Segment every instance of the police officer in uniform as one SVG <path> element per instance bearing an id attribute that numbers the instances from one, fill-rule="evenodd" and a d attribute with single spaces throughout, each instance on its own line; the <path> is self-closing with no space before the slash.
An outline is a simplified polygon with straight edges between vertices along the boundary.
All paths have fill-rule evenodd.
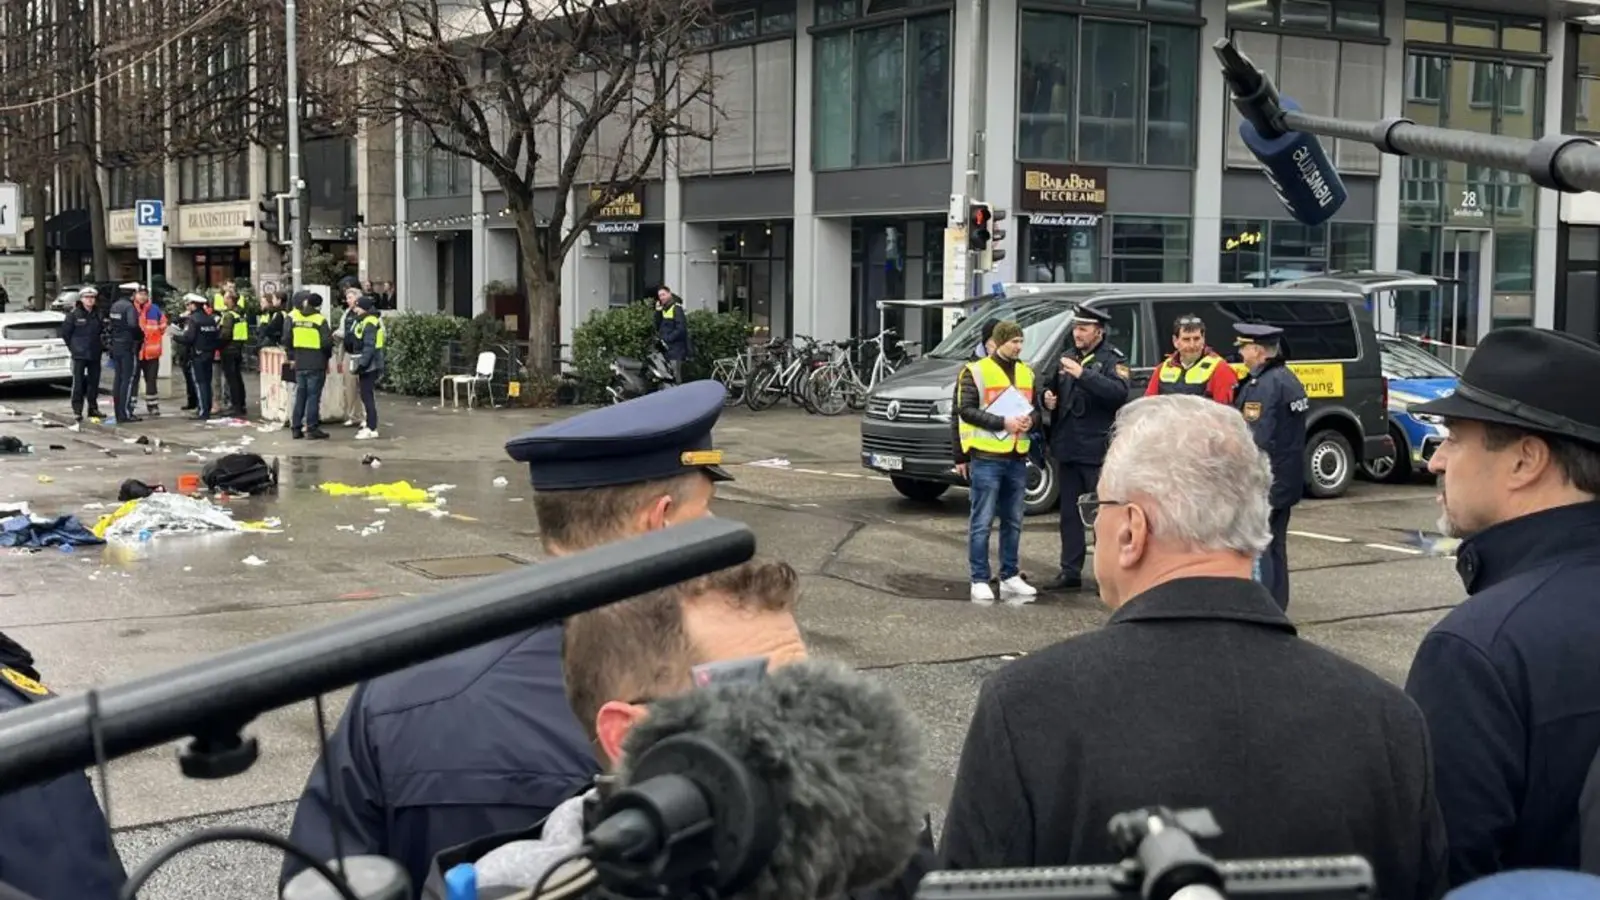
<path id="1" fill-rule="evenodd" d="M 314 766 L 294 818 L 290 839 L 321 860 L 334 857 L 330 830 L 337 821 L 345 854 L 382 854 L 400 862 L 420 891 L 434 854 L 495 834 L 534 826 L 563 801 L 588 789 L 598 771 L 594 752 L 568 704 L 562 678 L 559 626 L 517 634 L 364 683 L 353 695 L 327 749 L 339 795 L 325 781 L 321 761 Z M 543 548 L 553 555 L 573 553 L 709 514 L 714 482 L 728 480 L 710 436 L 723 407 L 725 388 L 713 381 L 698 381 L 543 426 L 511 440 L 505 447 L 512 460 L 529 465 Z M 282 868 L 285 883 L 304 867 L 289 857 Z"/>
<path id="2" fill-rule="evenodd" d="M 1084 527 L 1076 509 L 1079 496 L 1095 491 L 1109 441 L 1109 433 L 1117 411 L 1128 401 L 1130 372 L 1124 353 L 1105 340 L 1105 328 L 1110 319 L 1100 311 L 1080 306 L 1072 318 L 1071 348 L 1060 358 L 1058 369 L 1043 380 L 1043 404 L 1052 414 L 1048 443 L 1057 468 L 1060 509 L 1060 565 L 1057 577 L 1041 586 L 1048 591 L 1078 590 L 1083 584 L 1082 572 L 1087 551 Z"/>
<path id="3" fill-rule="evenodd" d="M 1305 417 L 1310 404 L 1299 378 L 1287 368 L 1281 353 L 1282 329 L 1264 324 L 1235 323 L 1240 357 L 1250 370 L 1235 391 L 1234 403 L 1250 426 L 1257 444 L 1269 456 L 1273 479 L 1269 497 L 1272 540 L 1266 556 L 1261 559 L 1261 578 L 1281 608 L 1286 610 L 1289 600 L 1289 574 L 1286 549 L 1287 531 L 1293 506 L 1299 502 L 1304 488 Z"/>
<path id="4" fill-rule="evenodd" d="M 76 772 L 53 780 L 0 794 L 0 823 L 4 823 L 4 835 L 0 837 L 0 881 L 38 900 L 115 900 L 127 875 L 114 848 L 109 842 L 109 827 L 85 773 Z M 40 681 L 30 653 L 5 635 L 0 633 L 0 714 L 52 698 L 53 694 Z"/>

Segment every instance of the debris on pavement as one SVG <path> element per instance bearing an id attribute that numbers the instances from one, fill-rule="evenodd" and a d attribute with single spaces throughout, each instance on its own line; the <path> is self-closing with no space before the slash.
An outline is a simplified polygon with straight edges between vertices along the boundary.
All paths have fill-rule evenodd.
<path id="1" fill-rule="evenodd" d="M 375 455 L 369 454 L 363 457 L 361 461 L 363 465 L 375 468 L 381 467 L 381 459 Z"/>
<path id="2" fill-rule="evenodd" d="M 230 513 L 203 499 L 170 493 L 156 493 L 146 497 L 129 501 L 110 514 L 101 517 L 94 527 L 94 534 L 107 540 L 137 542 L 141 532 L 148 531 L 151 535 L 172 534 L 193 534 L 219 532 L 253 532 L 276 533 L 279 523 L 275 520 L 243 522 L 234 519 Z"/>
<path id="3" fill-rule="evenodd" d="M 498 476 L 491 481 L 494 487 L 505 487 L 509 484 L 508 479 L 503 476 Z"/>
<path id="4" fill-rule="evenodd" d="M 252 554 L 241 561 L 246 565 L 255 566 L 261 566 L 266 564 L 266 561 Z"/>
<path id="5" fill-rule="evenodd" d="M 41 474 L 37 476 L 38 482 L 42 484 L 49 484 L 54 482 L 54 479 L 50 476 Z"/>
<path id="6" fill-rule="evenodd" d="M 30 550 L 39 550 L 51 547 L 58 547 L 66 551 L 78 546 L 91 546 L 106 543 L 102 538 L 87 528 L 74 516 L 43 517 L 24 514 L 14 515 L 0 521 L 0 547 Z"/>
<path id="7" fill-rule="evenodd" d="M 34 452 L 32 446 L 13 436 L 5 435 L 0 435 L 0 455 L 26 454 Z"/>
<path id="8" fill-rule="evenodd" d="M 427 489 L 418 488 L 406 481 L 399 481 L 374 485 L 360 486 L 331 482 L 321 484 L 317 488 L 333 497 L 365 497 L 382 503 L 389 507 L 401 506 L 411 510 L 425 512 L 438 518 L 449 514 L 438 508 L 446 503 L 446 498 L 437 495 L 441 492 L 455 487 L 447 484 L 435 485 Z"/>

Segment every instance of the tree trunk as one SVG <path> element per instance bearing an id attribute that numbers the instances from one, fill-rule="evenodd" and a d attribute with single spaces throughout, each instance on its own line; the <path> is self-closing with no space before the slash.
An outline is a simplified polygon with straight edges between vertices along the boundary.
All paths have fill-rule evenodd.
<path id="1" fill-rule="evenodd" d="M 106 215 L 99 168 L 91 157 L 82 161 L 88 188 L 89 218 L 91 233 L 92 263 L 95 282 L 110 280 L 110 265 Z"/>
<path id="2" fill-rule="evenodd" d="M 47 296 L 47 279 L 49 264 L 45 227 L 49 199 L 45 189 L 45 180 L 42 175 L 34 178 L 30 187 L 32 194 L 31 207 L 33 211 L 32 252 L 34 263 L 33 292 L 29 308 L 36 311 L 45 310 L 53 298 Z"/>
<path id="3" fill-rule="evenodd" d="M 551 264 L 548 258 L 548 249 L 539 230 L 536 216 L 530 204 L 526 207 L 512 206 L 521 248 L 520 264 L 528 295 L 528 324 L 529 354 L 526 365 L 531 375 L 549 377 L 556 374 L 556 351 L 560 336 L 559 313 L 561 294 L 560 266 Z"/>

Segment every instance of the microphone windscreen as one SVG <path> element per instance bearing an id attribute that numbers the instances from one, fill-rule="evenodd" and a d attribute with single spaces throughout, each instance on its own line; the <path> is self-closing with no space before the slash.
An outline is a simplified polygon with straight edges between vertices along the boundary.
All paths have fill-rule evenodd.
<path id="1" fill-rule="evenodd" d="M 1276 138 L 1264 137 L 1248 119 L 1241 118 L 1239 132 L 1242 140 L 1258 160 L 1281 201 L 1292 217 L 1303 224 L 1317 225 L 1332 217 L 1349 197 L 1338 172 L 1316 136 L 1310 133 L 1290 131 Z M 1298 111 L 1299 107 L 1291 98 L 1283 97 L 1281 102 L 1284 109 Z"/>
<path id="2" fill-rule="evenodd" d="M 1500 873 L 1458 887 L 1447 894 L 1445 900 L 1597 900 L 1600 896 L 1600 877 L 1571 871 L 1530 869 Z"/>
<path id="3" fill-rule="evenodd" d="M 628 763 L 668 736 L 694 732 L 732 754 L 769 787 L 777 820 L 777 844 L 767 867 L 738 896 L 740 900 L 817 900 L 880 884 L 898 875 L 915 852 L 926 806 L 922 799 L 920 729 L 896 694 L 881 682 L 836 663 L 807 661 L 779 668 L 761 682 L 716 684 L 651 704 L 649 715 L 632 729 L 624 745 L 624 762 L 618 773 L 624 787 L 629 779 Z"/>

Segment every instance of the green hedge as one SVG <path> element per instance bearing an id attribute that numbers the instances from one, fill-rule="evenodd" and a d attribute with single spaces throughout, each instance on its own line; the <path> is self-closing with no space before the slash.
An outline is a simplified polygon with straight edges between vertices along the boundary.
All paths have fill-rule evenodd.
<path id="1" fill-rule="evenodd" d="M 617 356 L 643 359 L 650 351 L 655 333 L 652 301 L 646 300 L 628 305 L 595 312 L 574 331 L 572 353 L 574 366 L 587 394 L 584 399 L 595 401 L 610 377 L 609 367 Z M 686 316 L 693 354 L 685 366 L 685 379 L 692 380 L 709 377 L 715 359 L 737 355 L 746 347 L 751 328 L 742 316 L 695 309 Z"/>
<path id="2" fill-rule="evenodd" d="M 444 370 L 446 348 L 452 342 L 461 340 L 468 326 L 468 320 L 444 314 L 408 312 L 385 317 L 386 345 L 383 389 L 390 392 L 415 396 L 425 396 L 437 393 Z"/>

